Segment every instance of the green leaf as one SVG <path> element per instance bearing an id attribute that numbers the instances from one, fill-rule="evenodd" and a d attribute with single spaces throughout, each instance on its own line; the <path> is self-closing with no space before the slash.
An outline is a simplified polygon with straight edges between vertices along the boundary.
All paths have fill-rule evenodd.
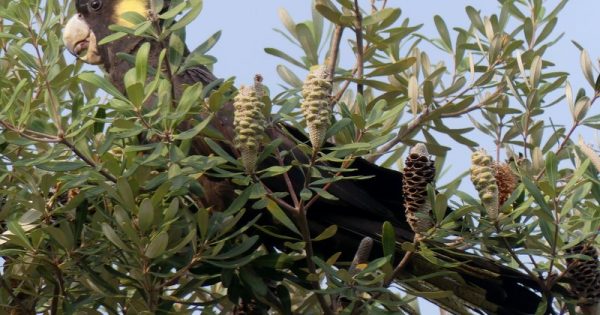
<path id="1" fill-rule="evenodd" d="M 274 218 L 280 222 L 290 230 L 297 234 L 297 235 L 301 235 L 301 234 L 298 230 L 294 224 L 281 208 L 274 201 L 270 200 L 268 200 L 266 208 L 271 214 Z"/>
<path id="2" fill-rule="evenodd" d="M 148 60 L 150 48 L 150 42 L 144 42 L 137 52 L 135 62 L 136 79 L 143 85 L 146 81 L 148 69 Z"/>
<path id="3" fill-rule="evenodd" d="M 396 235 L 395 230 L 393 226 L 389 221 L 385 221 L 382 227 L 382 238 L 383 254 L 386 258 L 387 256 L 391 257 L 391 261 L 394 261 L 395 252 L 396 244 Z"/>
<path id="4" fill-rule="evenodd" d="M 554 29 L 557 23 L 557 17 L 550 19 L 544 27 L 543 29 L 538 36 L 536 41 L 539 43 L 543 42 L 552 32 Z"/>
<path id="5" fill-rule="evenodd" d="M 385 64 L 384 66 L 377 68 L 366 76 L 370 77 L 378 76 L 391 75 L 398 74 L 408 69 L 415 64 L 417 58 L 413 57 L 408 57 L 400 61 L 390 64 Z"/>
<path id="6" fill-rule="evenodd" d="M 111 42 L 118 40 L 128 35 L 126 34 L 128 33 L 120 31 L 116 31 L 105 37 L 96 44 L 99 45 L 104 45 Z"/>
<path id="7" fill-rule="evenodd" d="M 332 237 L 337 233 L 337 225 L 332 225 L 328 227 L 316 237 L 312 240 L 315 241 L 319 241 L 331 238 Z"/>
<path id="8" fill-rule="evenodd" d="M 236 244 L 236 246 L 228 252 L 217 255 L 210 258 L 215 260 L 220 259 L 229 259 L 233 258 L 238 257 L 252 248 L 253 248 L 256 243 L 259 239 L 259 235 L 255 235 L 246 239 L 240 244 Z"/>
<path id="9" fill-rule="evenodd" d="M 209 37 L 206 41 L 201 44 L 191 52 L 190 56 L 195 55 L 202 55 L 209 51 L 219 40 L 221 36 L 222 32 L 219 30 Z"/>
<path id="10" fill-rule="evenodd" d="M 190 6 L 191 9 L 177 22 L 170 27 L 169 28 L 170 31 L 175 31 L 185 27 L 186 26 L 194 20 L 196 19 L 196 18 L 200 13 L 202 9 L 203 5 L 203 1 L 201 0 L 189 0 Z"/>
<path id="11" fill-rule="evenodd" d="M 556 156 L 554 152 L 550 151 L 546 157 L 546 161 L 545 165 L 546 169 L 546 175 L 548 179 L 550 190 L 552 194 L 550 197 L 556 197 L 556 186 L 558 183 L 558 161 Z"/>
<path id="12" fill-rule="evenodd" d="M 170 19 L 174 18 L 179 14 L 185 9 L 187 4 L 186 3 L 185 1 L 181 1 L 179 4 L 165 12 L 165 13 L 159 15 L 159 18 L 162 19 Z"/>
<path id="13" fill-rule="evenodd" d="M 338 198 L 334 195 L 325 190 L 320 188 L 312 187 L 311 189 L 314 191 L 321 197 L 328 200 L 338 200 Z"/>
<path id="14" fill-rule="evenodd" d="M 542 193 L 539 189 L 530 179 L 526 177 L 522 177 L 521 179 L 523 183 L 528 191 L 534 198 L 543 211 L 550 216 L 550 219 L 552 216 L 552 211 L 548 204 L 546 202 Z"/>
<path id="15" fill-rule="evenodd" d="M 252 192 L 254 188 L 254 186 L 249 186 L 234 200 L 224 212 L 225 215 L 233 215 L 244 207 L 249 199 Z M 254 184 L 257 185 L 261 185 L 259 184 Z"/>
<path id="16" fill-rule="evenodd" d="M 165 251 L 167 247 L 169 238 L 167 232 L 161 232 L 152 239 L 150 243 L 147 247 L 144 253 L 145 256 L 152 259 L 161 256 Z"/>
<path id="17" fill-rule="evenodd" d="M 311 31 L 309 27 L 305 23 L 301 23 L 295 26 L 296 32 L 298 35 L 298 39 L 301 44 L 301 46 L 305 53 L 311 66 L 319 64 L 317 52 L 317 48 L 315 40 Z"/>
<path id="18" fill-rule="evenodd" d="M 307 69 L 306 68 L 308 67 L 299 61 L 295 60 L 295 59 L 284 52 L 274 48 L 265 48 L 264 51 L 268 54 L 278 57 L 287 61 L 301 68 Z"/>
<path id="19" fill-rule="evenodd" d="M 140 205 L 139 216 L 138 214 L 139 222 L 139 226 L 141 231 L 144 232 L 148 230 L 151 226 L 154 220 L 154 208 L 150 199 L 146 198 L 147 199 L 144 199 Z"/>
<path id="20" fill-rule="evenodd" d="M 136 208 L 136 206 L 132 190 L 126 178 L 121 177 L 117 181 L 117 189 L 123 203 L 123 206 L 130 210 L 131 211 Z"/>
<path id="21" fill-rule="evenodd" d="M 168 208 L 164 210 L 164 220 L 168 221 L 174 218 L 178 214 L 179 210 L 179 200 L 178 198 L 174 198 L 169 204 Z"/>
<path id="22" fill-rule="evenodd" d="M 283 65 L 278 65 L 276 68 L 277 72 L 282 79 L 292 87 L 297 89 L 301 89 L 303 85 L 303 82 L 290 70 L 285 66 Z"/>
<path id="23" fill-rule="evenodd" d="M 300 193 L 300 196 L 302 200 L 307 201 L 311 199 L 313 195 L 311 190 L 307 188 L 303 188 Z"/>
<path id="24" fill-rule="evenodd" d="M 335 6 L 331 1 L 327 0 L 317 0 L 315 7 L 318 12 L 324 17 L 331 22 L 335 24 L 341 24 L 342 22 L 341 18 L 342 14 Z"/>
<path id="25" fill-rule="evenodd" d="M 424 101 L 425 105 L 431 105 L 433 101 L 434 91 L 434 87 L 432 81 L 428 80 L 426 80 L 423 85 L 423 93 Z"/>
<path id="26" fill-rule="evenodd" d="M 593 68 L 591 60 L 588 52 L 585 49 L 581 51 L 580 60 L 582 70 L 585 78 L 592 87 L 596 86 L 595 85 L 595 82 L 593 74 Z"/>
<path id="27" fill-rule="evenodd" d="M 122 101 L 128 102 L 128 99 L 115 88 L 109 81 L 104 78 L 99 76 L 92 72 L 79 73 L 78 78 L 81 80 L 87 82 L 96 87 L 108 93 L 114 97 Z"/>
<path id="28" fill-rule="evenodd" d="M 211 114 L 199 123 L 197 124 L 192 128 L 176 135 L 173 138 L 176 140 L 186 140 L 191 139 L 193 138 L 203 130 L 212 120 L 214 116 L 213 112 Z"/>
<path id="29" fill-rule="evenodd" d="M 288 31 L 293 37 L 297 39 L 298 37 L 295 27 L 296 24 L 288 13 L 284 8 L 279 8 L 278 13 L 279 17 L 282 23 Z"/>
<path id="30" fill-rule="evenodd" d="M 266 169 L 261 170 L 259 173 L 261 174 L 260 178 L 266 178 L 281 175 L 288 172 L 292 167 L 293 166 L 290 165 L 286 166 L 272 166 Z"/>
<path id="31" fill-rule="evenodd" d="M 66 250 L 72 250 L 73 248 L 74 242 L 73 244 L 73 239 L 68 237 L 61 229 L 55 227 L 49 226 L 48 226 L 44 228 L 44 231 L 49 234 L 51 238 L 55 241 L 62 247 Z"/>
<path id="32" fill-rule="evenodd" d="M 448 199 L 446 195 L 442 193 L 438 193 L 435 197 L 435 207 L 434 211 L 435 217 L 437 223 L 441 223 L 443 220 L 445 216 L 447 209 L 447 205 Z"/>
<path id="33" fill-rule="evenodd" d="M 216 142 L 209 138 L 205 137 L 204 139 L 207 144 L 214 153 L 215 153 L 220 157 L 226 160 L 231 164 L 241 166 L 241 164 L 234 158 L 228 153 L 219 145 Z"/>
<path id="34" fill-rule="evenodd" d="M 363 27 L 366 27 L 371 25 L 380 23 L 391 16 L 395 13 L 397 9 L 393 8 L 385 8 L 383 9 L 377 10 L 376 12 L 371 15 L 365 16 L 363 19 L 362 23 Z"/>
<path id="35" fill-rule="evenodd" d="M 442 40 L 447 51 L 452 51 L 452 44 L 448 29 L 445 22 L 444 22 L 443 18 L 438 15 L 434 15 L 434 22 Z"/>
<path id="36" fill-rule="evenodd" d="M 80 161 L 74 161 L 70 162 L 64 161 L 65 162 L 58 161 L 56 162 L 49 162 L 41 164 L 36 165 L 36 167 L 46 171 L 57 172 L 68 172 L 77 170 L 82 168 L 88 166 L 86 162 Z"/>
<path id="37" fill-rule="evenodd" d="M 19 222 L 15 220 L 10 220 L 7 225 L 8 229 L 9 232 L 16 236 L 19 244 L 20 245 L 34 251 L 34 247 L 33 247 L 29 238 L 25 233 L 25 231 Z"/>
<path id="38" fill-rule="evenodd" d="M 103 233 L 107 238 L 112 243 L 119 248 L 123 250 L 127 250 L 129 249 L 127 245 L 120 239 L 112 227 L 107 223 L 102 223 L 102 226 L 101 226 Z"/>

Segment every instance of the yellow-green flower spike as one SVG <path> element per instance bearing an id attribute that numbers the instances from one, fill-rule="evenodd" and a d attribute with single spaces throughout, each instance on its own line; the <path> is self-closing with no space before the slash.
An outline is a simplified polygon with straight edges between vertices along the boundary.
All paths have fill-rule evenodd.
<path id="1" fill-rule="evenodd" d="M 498 188 L 492 163 L 492 158 L 487 154 L 485 150 L 478 150 L 472 154 L 471 175 L 471 180 L 479 194 L 483 205 L 487 212 L 489 218 L 494 221 L 498 219 L 499 205 L 499 195 Z"/>
<path id="2" fill-rule="evenodd" d="M 327 67 L 321 65 L 312 67 L 303 85 L 302 93 L 304 100 L 301 107 L 303 115 L 306 121 L 310 140 L 314 150 L 319 150 L 324 141 L 326 133 L 330 123 L 331 110 L 330 105 L 330 95 L 332 87 L 331 82 L 327 79 L 328 75 Z"/>
<path id="3" fill-rule="evenodd" d="M 415 240 L 421 239 L 423 234 L 433 227 L 432 208 L 427 197 L 427 185 L 433 182 L 435 175 L 435 170 L 434 161 L 430 159 L 429 154 L 424 144 L 418 142 L 411 150 L 405 162 L 403 183 L 404 203 L 405 213 L 407 221 L 415 234 Z"/>
<path id="4" fill-rule="evenodd" d="M 236 147 L 240 152 L 242 162 L 247 173 L 251 174 L 255 171 L 260 145 L 263 138 L 265 119 L 262 113 L 263 103 L 257 96 L 263 93 L 261 85 L 256 84 L 253 87 L 241 86 L 234 100 L 234 119 L 235 137 L 234 142 Z"/>

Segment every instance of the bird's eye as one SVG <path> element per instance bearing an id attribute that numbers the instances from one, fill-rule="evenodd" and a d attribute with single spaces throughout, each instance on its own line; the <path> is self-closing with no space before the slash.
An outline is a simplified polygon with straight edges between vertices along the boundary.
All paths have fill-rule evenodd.
<path id="1" fill-rule="evenodd" d="M 102 8 L 102 4 L 103 5 L 101 0 L 93 0 L 89 2 L 89 6 L 91 10 L 96 11 L 100 10 Z"/>

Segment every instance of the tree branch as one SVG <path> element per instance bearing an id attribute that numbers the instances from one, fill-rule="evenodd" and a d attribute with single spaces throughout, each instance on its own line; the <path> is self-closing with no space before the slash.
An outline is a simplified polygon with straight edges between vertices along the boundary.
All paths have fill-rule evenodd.
<path id="1" fill-rule="evenodd" d="M 407 128 L 398 133 L 395 138 L 379 148 L 374 154 L 367 158 L 368 161 L 372 163 L 376 162 L 380 157 L 388 152 L 399 143 L 405 141 L 405 138 L 421 126 L 422 123 L 427 120 L 433 111 L 426 109 L 418 116 L 410 122 L 408 124 Z M 439 118 L 455 118 L 482 108 L 490 98 L 494 97 L 501 93 L 503 89 L 499 86 L 493 94 L 477 104 L 456 112 L 441 114 Z M 440 107 L 447 106 L 454 101 L 451 101 L 445 105 Z"/>
<path id="2" fill-rule="evenodd" d="M 327 68 L 329 72 L 328 79 L 332 84 L 333 82 L 335 71 L 339 56 L 339 52 L 341 40 L 343 33 L 344 27 L 340 25 L 336 25 L 333 36 L 332 40 L 329 54 L 327 62 Z"/>
<path id="3" fill-rule="evenodd" d="M 354 4 L 355 14 L 356 18 L 354 28 L 356 36 L 356 47 L 357 69 L 357 73 L 356 75 L 358 79 L 362 79 L 364 72 L 364 56 L 363 45 L 362 22 L 362 16 L 358 2 L 358 0 L 354 0 L 355 6 Z M 357 93 L 362 95 L 364 92 L 364 87 L 362 83 L 357 83 Z"/>

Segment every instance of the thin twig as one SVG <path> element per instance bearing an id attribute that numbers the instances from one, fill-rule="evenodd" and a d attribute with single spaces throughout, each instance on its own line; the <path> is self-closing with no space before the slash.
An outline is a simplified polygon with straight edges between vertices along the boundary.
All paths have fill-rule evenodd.
<path id="1" fill-rule="evenodd" d="M 290 194 L 295 208 L 298 209 L 300 208 L 301 201 L 299 200 L 292 183 L 290 178 L 288 172 L 285 172 L 283 175 L 289 194 Z M 276 157 L 280 165 L 280 166 L 284 166 L 285 164 L 278 149 L 276 149 L 277 157 Z"/>
<path id="2" fill-rule="evenodd" d="M 397 276 L 398 277 L 408 263 L 411 257 L 413 256 L 414 252 L 412 251 L 407 251 L 400 262 L 399 262 L 388 279 L 385 280 L 383 284 L 384 287 L 388 287 L 394 280 Z M 412 245 L 417 246 L 418 242 L 414 241 Z"/>
<path id="3" fill-rule="evenodd" d="M 331 98 L 330 102 L 330 106 L 333 107 L 342 97 L 345 92 L 348 88 L 351 82 L 351 80 L 345 80 L 344 84 L 342 86 L 336 94 L 336 95 Z M 354 68 L 351 72 L 351 76 L 354 76 L 356 72 L 356 68 Z"/>
<path id="4" fill-rule="evenodd" d="M 354 28 L 356 35 L 356 45 L 357 71 L 357 75 L 356 75 L 359 80 L 363 78 L 364 70 L 364 60 L 362 24 L 362 16 L 358 2 L 358 0 L 355 0 L 354 3 L 355 16 L 356 16 Z M 363 84 L 359 82 L 357 85 L 357 93 L 362 95 L 364 92 L 364 88 Z"/>
<path id="5" fill-rule="evenodd" d="M 20 136 L 29 140 L 36 141 L 36 142 L 53 143 L 59 142 L 60 140 L 58 137 L 39 133 L 34 133 L 33 131 L 20 129 L 17 127 L 5 121 L 0 120 L 0 124 L 6 129 L 10 130 L 16 133 Z"/>
<path id="6" fill-rule="evenodd" d="M 116 183 L 117 182 L 117 178 L 84 154 L 72 143 L 63 137 L 59 142 L 70 148 L 73 153 L 74 153 L 87 164 L 95 169 L 106 178 L 112 182 Z"/>
<path id="7" fill-rule="evenodd" d="M 328 76 L 328 80 L 333 83 L 334 76 L 337 63 L 338 63 L 340 44 L 343 33 L 344 27 L 340 25 L 336 25 L 332 39 L 331 44 L 330 52 L 329 52 L 327 68 L 329 72 Z"/>
<path id="8" fill-rule="evenodd" d="M 306 214 L 303 210 L 302 213 L 298 213 L 297 218 L 299 222 L 299 226 L 303 239 L 305 243 L 306 259 L 309 271 L 311 274 L 316 275 L 316 266 L 313 260 L 314 254 L 311 237 Z M 317 299 L 323 310 L 323 313 L 327 315 L 333 315 L 332 311 L 325 300 L 322 294 L 318 293 L 315 293 Z M 320 286 L 318 282 L 310 279 L 310 283 L 314 290 L 319 290 Z"/>

